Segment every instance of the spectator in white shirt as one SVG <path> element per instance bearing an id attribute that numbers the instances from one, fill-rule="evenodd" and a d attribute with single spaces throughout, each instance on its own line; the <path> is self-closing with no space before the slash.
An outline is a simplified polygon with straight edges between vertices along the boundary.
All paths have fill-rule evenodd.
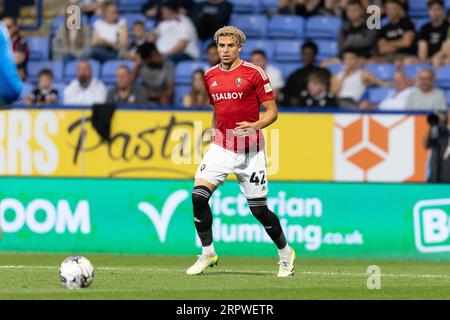
<path id="1" fill-rule="evenodd" d="M 267 58 L 265 52 L 262 50 L 257 49 L 252 52 L 250 57 L 251 63 L 255 64 L 264 70 L 269 78 L 270 82 L 275 94 L 277 94 L 283 89 L 285 84 L 282 75 L 281 71 L 277 68 L 267 63 Z"/>
<path id="2" fill-rule="evenodd" d="M 410 94 L 415 89 L 411 85 L 410 81 L 404 71 L 396 71 L 393 76 L 393 90 L 382 100 L 378 106 L 378 110 L 389 111 L 401 111 L 406 109 L 406 104 Z"/>
<path id="3" fill-rule="evenodd" d="M 200 53 L 197 42 L 198 38 L 197 32 L 194 25 L 190 19 L 183 15 L 179 15 L 177 11 L 179 7 L 178 1 L 174 0 L 166 0 L 161 3 L 161 12 L 163 20 L 158 25 L 148 40 L 155 43 L 158 51 L 175 64 L 183 60 L 200 59 Z"/>
<path id="4" fill-rule="evenodd" d="M 434 71 L 430 70 L 423 70 L 419 72 L 417 78 L 418 86 L 418 90 L 413 91 L 409 96 L 406 105 L 407 110 L 418 111 L 443 111 L 447 110 L 446 100 L 445 95 L 443 91 L 435 87 L 435 76 Z"/>
<path id="5" fill-rule="evenodd" d="M 77 66 L 77 79 L 71 81 L 71 83 L 64 89 L 64 105 L 85 106 L 90 107 L 94 104 L 98 104 L 105 103 L 107 95 L 107 90 L 104 84 L 100 80 L 93 78 L 90 62 L 82 60 Z"/>
<path id="6" fill-rule="evenodd" d="M 92 47 L 90 53 L 90 57 L 103 62 L 107 60 L 120 58 L 124 56 L 127 50 L 128 44 L 128 34 L 127 23 L 125 19 L 118 19 L 118 10 L 117 5 L 111 2 L 104 2 L 102 10 L 102 18 L 95 21 L 93 28 L 93 34 L 91 43 Z"/>

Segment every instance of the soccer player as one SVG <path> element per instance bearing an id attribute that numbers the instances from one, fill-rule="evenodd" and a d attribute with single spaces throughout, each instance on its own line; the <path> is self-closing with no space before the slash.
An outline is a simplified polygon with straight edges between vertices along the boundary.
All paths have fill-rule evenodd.
<path id="1" fill-rule="evenodd" d="M 274 94 L 269 79 L 262 69 L 240 58 L 240 52 L 246 39 L 242 31 L 232 26 L 227 26 L 218 30 L 213 37 L 218 49 L 221 62 L 204 73 L 204 80 L 213 110 L 213 118 L 215 122 L 215 134 L 210 148 L 205 155 L 196 173 L 195 184 L 192 194 L 195 227 L 202 244 L 202 253 L 194 264 L 187 270 L 187 274 L 192 275 L 200 274 L 208 267 L 217 265 L 218 257 L 213 246 L 212 215 L 208 201 L 216 188 L 223 183 L 228 174 L 235 173 L 238 179 L 241 191 L 247 199 L 249 208 L 254 216 L 264 227 L 269 236 L 277 246 L 280 259 L 278 277 L 286 277 L 294 275 L 295 252 L 287 243 L 278 218 L 266 205 L 267 191 L 266 160 L 264 146 L 264 138 L 260 131 L 276 121 L 278 113 Z M 260 119 L 260 107 L 261 103 L 266 111 Z"/>

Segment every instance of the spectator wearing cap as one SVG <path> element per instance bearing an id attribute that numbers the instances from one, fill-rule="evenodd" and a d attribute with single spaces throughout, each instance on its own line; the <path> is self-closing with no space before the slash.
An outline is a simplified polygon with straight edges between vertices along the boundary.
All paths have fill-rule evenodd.
<path id="1" fill-rule="evenodd" d="M 228 24 L 232 13 L 233 6 L 229 1 L 225 0 L 210 0 L 196 3 L 191 15 L 193 23 L 194 23 L 197 29 L 200 40 L 206 40 L 212 38 L 216 30 Z"/>
<path id="2" fill-rule="evenodd" d="M 102 18 L 95 21 L 93 28 L 93 34 L 91 43 L 92 45 L 90 56 L 92 58 L 103 62 L 107 60 L 120 58 L 125 55 L 128 45 L 128 34 L 127 21 L 124 19 L 119 19 L 118 14 L 118 9 L 116 4 L 112 2 L 104 2 L 102 9 Z"/>
<path id="3" fill-rule="evenodd" d="M 434 59 L 438 59 L 438 53 L 441 49 L 442 45 L 446 39 L 449 27 L 449 24 L 446 18 L 444 4 L 442 0 L 430 0 L 428 3 L 428 14 L 430 18 L 430 22 L 424 25 L 419 32 L 418 53 L 419 58 L 422 62 L 427 63 Z"/>
<path id="4" fill-rule="evenodd" d="M 435 87 L 435 76 L 434 71 L 430 70 L 423 70 L 418 73 L 417 79 L 417 83 L 418 81 L 417 89 L 412 92 L 409 96 L 406 105 L 406 110 L 421 111 L 443 111 L 447 110 L 446 101 L 445 95 L 443 91 Z"/>
<path id="5" fill-rule="evenodd" d="M 189 18 L 178 13 L 179 6 L 177 1 L 173 0 L 166 0 L 161 3 L 162 20 L 155 29 L 153 34 L 147 39 L 151 42 L 154 42 L 158 50 L 162 55 L 175 64 L 183 60 L 200 59 L 200 54 L 199 49 L 197 44 L 198 38 L 195 27 Z"/>

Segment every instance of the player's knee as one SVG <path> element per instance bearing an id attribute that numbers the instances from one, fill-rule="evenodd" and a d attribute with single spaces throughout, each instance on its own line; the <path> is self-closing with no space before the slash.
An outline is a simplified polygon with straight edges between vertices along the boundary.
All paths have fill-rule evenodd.
<path id="1" fill-rule="evenodd" d="M 258 198 L 254 199 L 248 199 L 248 205 L 253 215 L 259 220 L 265 216 L 269 214 L 270 211 L 267 206 L 266 198 Z"/>
<path id="2" fill-rule="evenodd" d="M 208 206 L 208 202 L 211 195 L 211 192 L 209 188 L 205 186 L 196 186 L 193 191 L 192 194 L 192 201 L 194 208 L 203 208 L 207 206 Z"/>

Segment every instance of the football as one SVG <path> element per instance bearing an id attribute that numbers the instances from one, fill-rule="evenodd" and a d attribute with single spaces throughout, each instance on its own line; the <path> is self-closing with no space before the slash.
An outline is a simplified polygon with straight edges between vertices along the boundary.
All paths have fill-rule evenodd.
<path id="1" fill-rule="evenodd" d="M 94 278 L 94 268 L 90 261 L 86 258 L 81 256 L 73 256 L 65 259 L 62 263 L 59 271 L 60 281 L 62 285 L 69 289 L 76 289 L 85 288 L 91 285 Z"/>

